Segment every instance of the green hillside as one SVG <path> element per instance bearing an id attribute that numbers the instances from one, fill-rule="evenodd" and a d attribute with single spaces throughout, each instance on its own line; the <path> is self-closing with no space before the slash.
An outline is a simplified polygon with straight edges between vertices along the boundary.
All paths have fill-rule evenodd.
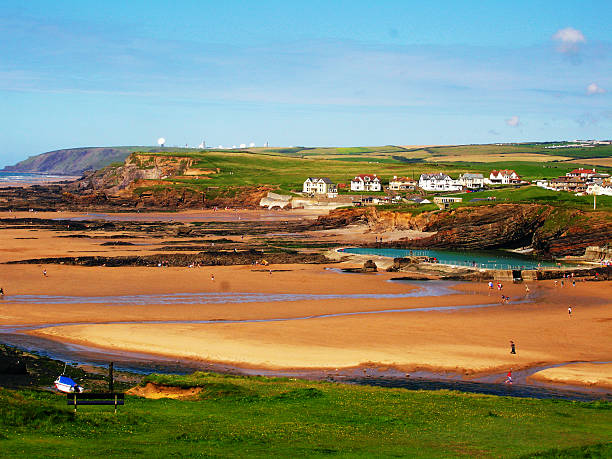
<path id="1" fill-rule="evenodd" d="M 433 146 L 429 147 L 406 147 L 393 145 L 365 147 L 320 147 L 254 148 L 238 150 L 203 150 L 183 148 L 167 148 L 132 146 L 100 147 L 87 147 L 57 150 L 33 156 L 13 166 L 4 167 L 4 171 L 49 173 L 69 175 L 78 175 L 87 170 L 96 170 L 118 162 L 123 162 L 132 152 L 169 152 L 231 155 L 245 153 L 263 156 L 302 159 L 324 159 L 351 162 L 403 163 L 408 164 L 451 164 L 465 162 L 474 166 L 474 170 L 489 170 L 495 167 L 513 167 L 517 163 L 562 163 L 573 164 L 580 159 L 587 160 L 587 165 L 612 166 L 612 146 L 604 145 L 588 148 L 549 149 L 550 143 L 525 144 Z M 456 165 L 456 170 L 463 170 L 466 166 Z M 488 165 L 479 168 L 478 164 Z"/>
<path id="2" fill-rule="evenodd" d="M 417 179 L 421 173 L 432 172 L 446 172 L 456 179 L 460 173 L 471 172 L 478 172 L 488 175 L 492 169 L 515 169 L 524 179 L 553 178 L 567 173 L 580 165 L 576 163 L 560 162 L 506 161 L 496 162 L 439 162 L 407 161 L 402 158 L 397 158 L 395 152 L 378 153 L 368 152 L 349 153 L 344 156 L 297 155 L 293 152 L 283 152 L 268 149 L 255 151 L 241 150 L 211 150 L 195 152 L 152 153 L 153 156 L 173 157 L 190 159 L 193 163 L 191 167 L 204 170 L 214 170 L 219 172 L 207 176 L 205 180 L 191 176 L 183 175 L 174 176 L 164 179 L 168 186 L 190 188 L 196 191 L 205 191 L 214 188 L 266 185 L 273 187 L 282 192 L 301 191 L 303 181 L 309 176 L 325 176 L 338 183 L 348 183 L 355 175 L 367 173 L 378 175 L 384 183 L 394 176 L 408 176 Z M 147 191 L 151 188 L 143 187 L 137 191 Z M 156 189 L 162 185 L 155 185 Z"/>

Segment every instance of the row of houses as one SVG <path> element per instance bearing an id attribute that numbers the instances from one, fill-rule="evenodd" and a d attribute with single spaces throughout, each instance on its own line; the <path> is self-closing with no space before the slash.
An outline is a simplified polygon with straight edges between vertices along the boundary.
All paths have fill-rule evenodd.
<path id="1" fill-rule="evenodd" d="M 589 169 L 579 168 L 571 171 L 564 176 L 549 180 L 539 180 L 535 183 L 540 187 L 556 191 L 565 191 L 575 193 L 580 195 L 585 194 L 607 195 L 612 196 L 612 182 L 609 174 L 603 173 L 597 173 L 595 169 Z"/>
<path id="2" fill-rule="evenodd" d="M 473 190 L 483 189 L 487 185 L 509 185 L 523 183 L 519 175 L 513 170 L 495 170 L 490 173 L 488 178 L 479 173 L 467 173 L 460 175 L 458 179 L 452 179 L 449 175 L 442 173 L 428 173 L 420 175 L 418 182 L 411 178 L 394 176 L 389 182 L 388 189 L 394 191 L 409 191 L 420 188 L 426 191 L 442 192 L 451 191 L 460 191 L 464 189 Z M 337 194 L 339 186 L 326 177 L 308 177 L 303 184 L 303 193 L 310 194 L 323 194 L 332 195 Z M 377 192 L 382 191 L 382 184 L 380 178 L 375 174 L 360 174 L 350 181 L 350 190 L 361 192 Z"/>

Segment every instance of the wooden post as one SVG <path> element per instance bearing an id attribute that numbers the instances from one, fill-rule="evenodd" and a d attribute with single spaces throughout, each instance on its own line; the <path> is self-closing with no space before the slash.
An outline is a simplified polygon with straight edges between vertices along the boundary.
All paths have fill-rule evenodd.
<path id="1" fill-rule="evenodd" d="M 117 409 L 117 394 L 114 394 L 114 412 L 116 415 Z"/>
<path id="2" fill-rule="evenodd" d="M 77 409 L 77 396 L 76 391 L 73 396 L 74 396 L 74 411 L 76 415 Z"/>
<path id="3" fill-rule="evenodd" d="M 109 367 L 109 392 L 114 392 L 114 377 L 113 373 L 114 369 L 114 363 L 112 362 L 110 362 Z"/>

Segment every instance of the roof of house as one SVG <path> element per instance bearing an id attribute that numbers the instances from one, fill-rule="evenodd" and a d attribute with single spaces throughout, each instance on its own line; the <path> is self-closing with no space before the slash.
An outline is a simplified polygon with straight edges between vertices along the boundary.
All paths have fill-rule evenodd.
<path id="1" fill-rule="evenodd" d="M 376 174 L 359 174 L 361 175 L 357 175 L 353 180 L 354 181 L 370 181 L 379 180 Z"/>
<path id="2" fill-rule="evenodd" d="M 517 175 L 515 171 L 513 170 L 502 170 L 496 171 L 498 170 L 495 170 L 491 171 L 492 176 L 493 175 L 512 175 L 513 173 Z"/>
<path id="3" fill-rule="evenodd" d="M 412 179 L 407 177 L 392 177 L 394 178 L 389 181 L 400 182 L 408 182 L 412 183 L 416 181 Z"/>
<path id="4" fill-rule="evenodd" d="M 333 184 L 333 183 L 329 178 L 325 177 L 308 177 L 307 181 L 308 180 L 312 181 L 310 182 L 322 181 L 327 184 Z"/>
<path id="5" fill-rule="evenodd" d="M 484 179 L 483 174 L 477 173 L 466 173 L 462 175 L 462 178 L 480 179 Z"/>
<path id="6" fill-rule="evenodd" d="M 451 179 L 451 177 L 446 174 L 442 173 L 425 173 L 420 175 L 420 180 L 442 180 Z"/>
<path id="7" fill-rule="evenodd" d="M 578 168 L 573 170 L 569 173 L 576 174 L 576 173 L 580 174 L 585 173 L 590 174 L 594 174 L 595 172 L 595 170 L 594 169 L 590 169 Z"/>

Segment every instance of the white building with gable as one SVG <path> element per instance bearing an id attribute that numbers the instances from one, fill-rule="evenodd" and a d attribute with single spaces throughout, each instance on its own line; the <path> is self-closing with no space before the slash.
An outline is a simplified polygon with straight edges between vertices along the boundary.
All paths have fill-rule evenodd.
<path id="1" fill-rule="evenodd" d="M 457 180 L 453 180 L 449 175 L 442 173 L 435 173 L 431 174 L 421 174 L 419 181 L 419 187 L 427 191 L 458 191 L 462 190 L 462 186 Z"/>
<path id="2" fill-rule="evenodd" d="M 382 190 L 380 179 L 374 174 L 362 174 L 355 177 L 351 182 L 351 191 L 363 191 L 376 192 Z"/>
<path id="3" fill-rule="evenodd" d="M 337 194 L 337 189 L 336 185 L 330 179 L 326 177 L 308 177 L 303 184 L 303 193 L 310 194 Z"/>

